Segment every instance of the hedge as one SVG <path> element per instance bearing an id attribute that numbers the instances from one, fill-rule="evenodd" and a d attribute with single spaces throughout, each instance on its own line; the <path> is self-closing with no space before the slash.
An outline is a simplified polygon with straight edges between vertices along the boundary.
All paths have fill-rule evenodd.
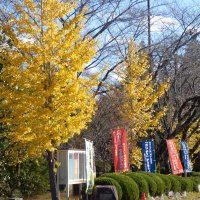
<path id="1" fill-rule="evenodd" d="M 166 194 L 172 189 L 172 185 L 170 180 L 168 179 L 166 175 L 157 173 L 155 174 L 160 177 L 163 181 L 165 184 L 165 190 L 164 190 Z"/>
<path id="2" fill-rule="evenodd" d="M 171 182 L 172 187 L 171 187 L 174 192 L 180 192 L 181 190 L 181 184 L 177 178 L 173 175 L 168 175 L 166 176 Z"/>
<path id="3" fill-rule="evenodd" d="M 181 184 L 181 191 L 183 191 L 192 192 L 193 190 L 193 184 L 192 180 L 191 180 L 188 178 L 176 176 L 176 178 Z"/>
<path id="4" fill-rule="evenodd" d="M 118 195 L 118 199 L 121 200 L 122 198 L 122 189 L 119 183 L 114 179 L 106 177 L 99 177 L 95 179 L 95 185 L 114 185 L 116 188 Z"/>
<path id="5" fill-rule="evenodd" d="M 187 182 L 186 187 L 186 191 L 191 192 L 195 191 L 193 190 L 194 186 L 194 184 L 192 180 L 188 177 L 184 178 L 183 179 Z"/>
<path id="6" fill-rule="evenodd" d="M 151 177 L 144 173 L 138 172 L 136 173 L 147 181 L 149 190 L 149 194 L 152 196 L 156 196 L 155 195 L 157 191 L 157 185 L 153 179 Z"/>
<path id="7" fill-rule="evenodd" d="M 192 174 L 191 175 L 196 177 L 196 176 L 200 178 L 200 172 L 192 172 Z"/>
<path id="8" fill-rule="evenodd" d="M 122 195 L 122 199 L 125 200 L 139 200 L 139 190 L 138 186 L 133 179 L 130 178 L 124 175 L 117 173 L 107 173 L 101 176 L 102 177 L 108 177 L 116 180 L 120 185 L 123 192 Z"/>
<path id="9" fill-rule="evenodd" d="M 156 194 L 154 194 L 160 196 L 164 193 L 165 189 L 165 184 L 161 178 L 155 174 L 154 173 L 146 172 L 141 172 L 144 173 L 151 177 L 152 179 L 153 177 L 153 179 L 157 185 L 157 187 Z"/>
<path id="10" fill-rule="evenodd" d="M 188 177 L 193 183 L 193 191 L 195 192 L 199 192 L 198 187 L 199 184 L 200 186 L 200 178 L 198 177 Z"/>
<path id="11" fill-rule="evenodd" d="M 142 196 L 143 191 L 146 195 L 147 196 L 148 196 L 149 190 L 148 184 L 146 180 L 139 174 L 132 172 L 125 172 L 124 175 L 128 176 L 134 180 L 137 184 L 139 188 L 139 190 L 140 194 L 139 192 L 140 199 Z"/>
<path id="12" fill-rule="evenodd" d="M 172 175 L 167 175 L 155 173 L 143 172 L 125 172 L 123 173 L 107 173 L 98 178 L 95 179 L 95 184 L 98 185 L 114 185 L 116 188 L 118 193 L 119 199 L 120 200 L 137 200 L 142 197 L 142 192 L 145 192 L 147 196 L 149 194 L 148 193 L 152 196 L 160 195 L 164 192 L 174 191 L 175 193 L 178 192 L 184 191 L 191 192 L 198 192 L 198 186 L 200 183 L 200 177 L 195 175 L 196 176 L 188 177 L 184 177 Z"/>
<path id="13" fill-rule="evenodd" d="M 154 174 L 151 174 L 154 176 L 151 176 L 155 178 L 155 183 L 156 181 L 158 188 L 157 186 L 157 190 L 156 194 L 159 196 L 162 196 L 160 195 L 164 194 L 165 190 L 165 184 L 163 180 L 159 177 Z"/>

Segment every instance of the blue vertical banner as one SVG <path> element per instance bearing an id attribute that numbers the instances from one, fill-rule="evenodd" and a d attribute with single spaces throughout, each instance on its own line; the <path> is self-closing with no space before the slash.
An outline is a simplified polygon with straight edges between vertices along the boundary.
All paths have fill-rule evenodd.
<path id="1" fill-rule="evenodd" d="M 190 163 L 189 154 L 187 145 L 185 141 L 181 141 L 181 152 L 183 164 L 184 164 L 184 168 L 185 172 L 192 172 L 192 169 Z"/>
<path id="2" fill-rule="evenodd" d="M 154 140 L 146 140 L 141 142 L 142 146 L 143 161 L 144 167 L 144 171 L 149 172 L 156 172 L 156 164 L 155 155 Z"/>

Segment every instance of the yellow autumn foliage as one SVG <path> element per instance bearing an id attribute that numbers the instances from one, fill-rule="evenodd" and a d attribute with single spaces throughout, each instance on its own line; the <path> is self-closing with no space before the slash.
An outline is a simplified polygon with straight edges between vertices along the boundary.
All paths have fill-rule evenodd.
<path id="1" fill-rule="evenodd" d="M 200 141 L 200 133 L 199 135 L 200 131 L 199 124 L 200 120 L 197 120 L 196 122 L 191 125 L 187 132 L 187 138 L 186 138 L 189 151 L 190 150 L 194 148 L 192 147 L 194 147 L 196 143 Z M 177 139 L 179 143 L 180 143 L 180 142 L 182 139 L 182 134 L 184 133 L 180 132 L 177 136 Z M 198 146 L 194 152 L 194 154 L 198 153 L 200 150 L 200 146 Z"/>
<path id="2" fill-rule="evenodd" d="M 139 51 L 137 46 L 133 42 L 129 42 L 129 48 L 127 58 L 123 64 L 122 63 L 121 74 L 123 74 L 124 78 L 121 83 L 122 83 L 123 89 L 122 93 L 125 100 L 122 106 L 121 113 L 123 118 L 127 123 L 129 131 L 129 143 L 133 143 L 156 133 L 156 130 L 161 130 L 160 120 L 165 114 L 166 108 L 161 108 L 160 111 L 155 111 L 154 107 L 155 103 L 157 103 L 159 98 L 164 94 L 168 87 L 168 84 L 160 84 L 157 89 L 152 80 L 152 75 L 148 73 L 149 67 L 148 57 L 146 53 Z M 130 155 L 130 163 L 139 166 L 141 165 L 142 155 L 139 149 L 135 147 L 131 150 Z"/>
<path id="3" fill-rule="evenodd" d="M 198 119 L 195 123 L 194 122 L 188 130 L 187 135 L 188 136 L 187 139 L 188 148 L 191 149 L 193 148 L 196 143 L 200 141 L 200 126 L 199 128 L 200 119 Z M 196 153 L 200 151 L 200 147 L 199 145 L 194 153 Z"/>
<path id="4" fill-rule="evenodd" d="M 192 124 L 187 133 L 188 136 L 191 136 L 189 137 L 187 137 L 187 141 L 186 141 L 189 153 L 190 153 L 190 150 L 192 150 L 195 144 L 200 141 L 200 136 L 199 132 L 200 130 L 198 127 L 196 130 L 196 126 L 199 122 L 199 119 L 198 121 L 193 124 Z M 182 134 L 184 133 L 180 132 L 176 137 L 176 139 L 174 140 L 176 144 L 177 150 L 179 151 L 181 150 L 181 146 L 180 143 L 182 140 Z M 194 163 L 194 162 L 191 161 L 191 159 L 193 156 L 195 154 L 199 152 L 200 150 L 200 146 L 197 146 L 197 147 L 193 153 L 193 154 L 190 154 L 190 163 L 192 168 Z"/>
<path id="5" fill-rule="evenodd" d="M 84 11 L 78 15 L 69 17 L 64 24 L 60 24 L 60 18 L 66 19 L 65 16 L 70 14 L 76 7 L 76 2 L 65 2 L 58 0 L 43 0 L 39 1 L 29 0 L 24 0 L 20 4 L 16 4 L 15 8 L 18 13 L 17 16 L 9 14 L 9 22 L 1 22 L 1 29 L 12 42 L 13 47 L 9 51 L 7 58 L 3 63 L 3 69 L 0 75 L 0 89 L 1 97 L 4 98 L 3 109 L 10 111 L 0 121 L 10 126 L 10 132 L 9 137 L 16 148 L 26 148 L 30 155 L 37 155 L 42 153 L 46 150 L 52 150 L 57 146 L 65 142 L 86 127 L 87 122 L 90 122 L 95 109 L 95 100 L 91 90 L 97 83 L 97 77 L 95 76 L 86 78 L 83 74 L 85 65 L 92 60 L 96 51 L 96 42 L 89 37 L 83 39 L 81 32 L 84 26 Z"/>

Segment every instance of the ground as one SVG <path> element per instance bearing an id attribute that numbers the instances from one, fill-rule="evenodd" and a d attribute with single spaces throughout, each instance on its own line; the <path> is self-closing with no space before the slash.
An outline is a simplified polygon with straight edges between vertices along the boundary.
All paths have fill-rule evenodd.
<path id="1" fill-rule="evenodd" d="M 187 193 L 187 197 L 182 197 L 180 200 L 200 200 L 200 192 L 198 193 Z M 34 197 L 23 199 L 26 200 L 51 200 L 50 193 L 46 193 L 48 194 L 38 195 Z M 61 200 L 65 200 L 66 198 L 65 193 L 62 193 L 61 196 Z M 79 200 L 79 198 L 77 197 L 74 197 L 70 198 L 70 200 Z M 169 198 L 165 196 L 165 198 L 163 199 L 167 200 L 171 200 L 174 198 Z M 175 199 L 173 200 L 178 200 L 178 199 L 179 198 Z M 151 200 L 150 198 L 146 200 Z"/>

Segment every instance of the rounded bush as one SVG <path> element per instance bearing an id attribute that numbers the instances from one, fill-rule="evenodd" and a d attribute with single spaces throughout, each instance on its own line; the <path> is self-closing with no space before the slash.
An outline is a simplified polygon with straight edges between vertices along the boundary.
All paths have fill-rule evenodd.
<path id="1" fill-rule="evenodd" d="M 176 177 L 172 175 L 169 175 L 167 176 L 170 181 L 171 181 L 171 186 L 172 184 L 171 190 L 175 192 L 180 192 L 181 190 L 181 184 Z"/>
<path id="2" fill-rule="evenodd" d="M 141 176 L 139 174 L 132 172 L 124 172 L 126 173 L 122 173 L 127 176 L 128 176 L 134 180 L 137 184 L 139 188 L 139 195 L 141 199 L 142 195 L 143 191 L 146 195 L 147 196 L 148 196 L 149 190 L 147 181 Z"/>
<path id="3" fill-rule="evenodd" d="M 192 174 L 190 175 L 197 177 L 195 176 L 200 177 L 200 172 L 192 172 Z"/>
<path id="4" fill-rule="evenodd" d="M 200 186 L 200 178 L 198 177 L 188 177 L 188 179 L 190 179 L 193 183 L 193 191 L 195 192 L 199 192 L 198 187 L 199 184 Z"/>
<path id="5" fill-rule="evenodd" d="M 147 172 L 144 174 L 146 174 L 152 178 L 153 178 L 153 179 L 157 185 L 157 190 L 155 195 L 161 196 L 164 192 L 165 188 L 165 184 L 161 178 L 155 174 L 153 173 Z"/>
<path id="6" fill-rule="evenodd" d="M 137 173 L 137 174 L 146 180 L 148 184 L 149 192 L 151 196 L 155 196 L 155 195 L 157 191 L 157 185 L 153 179 L 151 177 L 144 173 L 138 172 Z"/>
<path id="7" fill-rule="evenodd" d="M 111 185 L 115 186 L 118 194 L 118 199 L 121 200 L 122 198 L 122 189 L 119 183 L 114 179 L 106 177 L 99 177 L 95 179 L 95 185 Z"/>
<path id="8" fill-rule="evenodd" d="M 189 192 L 193 191 L 193 183 L 190 179 L 183 177 L 178 177 L 177 175 L 176 179 L 178 179 L 178 180 L 181 184 L 181 191 L 185 191 Z"/>
<path id="9" fill-rule="evenodd" d="M 162 174 L 160 174 L 156 173 L 156 175 L 162 179 L 165 184 L 165 188 L 164 189 L 165 193 L 168 193 L 171 189 L 172 187 L 171 182 L 166 175 Z"/>
<path id="10" fill-rule="evenodd" d="M 193 181 L 188 177 L 189 178 L 185 177 L 187 178 L 182 178 L 187 182 L 186 187 L 186 191 L 189 192 L 193 192 Z"/>
<path id="11" fill-rule="evenodd" d="M 122 199 L 125 200 L 139 200 L 139 190 L 138 186 L 132 178 L 131 180 L 131 178 L 121 174 L 117 173 L 107 173 L 101 176 L 102 177 L 108 177 L 116 180 L 120 185 L 122 189 Z"/>

